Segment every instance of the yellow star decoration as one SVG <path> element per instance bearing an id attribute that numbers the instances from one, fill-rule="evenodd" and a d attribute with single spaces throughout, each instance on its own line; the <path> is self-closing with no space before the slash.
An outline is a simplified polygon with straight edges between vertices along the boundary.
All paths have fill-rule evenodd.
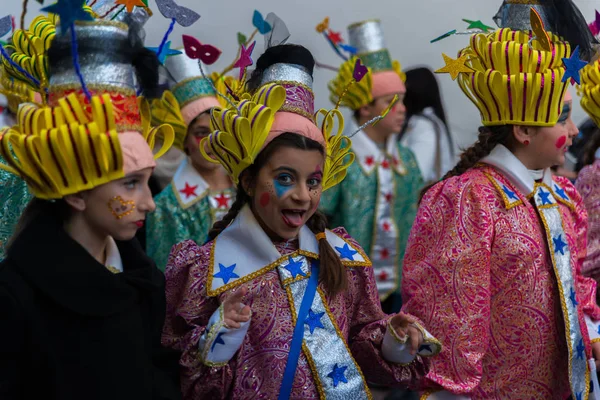
<path id="1" fill-rule="evenodd" d="M 445 62 L 446 63 L 445 67 L 439 69 L 434 72 L 439 73 L 449 73 L 454 81 L 460 73 L 466 73 L 475 72 L 474 70 L 467 66 L 465 64 L 467 60 L 467 55 L 464 55 L 457 59 L 453 59 L 445 54 L 442 54 Z"/>
<path id="2" fill-rule="evenodd" d="M 135 6 L 142 7 L 146 7 L 146 6 L 142 0 L 117 0 L 115 4 L 120 5 L 125 5 L 128 13 L 132 13 Z"/>

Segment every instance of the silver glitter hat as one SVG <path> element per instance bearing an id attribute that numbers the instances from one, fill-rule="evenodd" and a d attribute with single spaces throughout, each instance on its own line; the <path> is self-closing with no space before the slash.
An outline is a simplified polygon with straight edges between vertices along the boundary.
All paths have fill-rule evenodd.
<path id="1" fill-rule="evenodd" d="M 127 47 L 129 43 L 128 26 L 120 22 L 97 20 L 92 22 L 78 21 L 75 26 L 79 52 L 79 69 L 89 90 L 96 91 L 102 91 L 117 92 L 127 96 L 135 95 L 135 74 L 134 67 L 118 49 Z M 52 63 L 49 84 L 50 95 L 62 96 L 67 91 L 82 88 L 71 54 L 71 35 L 56 35 L 52 46 L 58 48 L 62 56 L 59 60 Z M 106 43 L 106 52 L 98 49 L 85 50 L 87 46 L 94 46 L 95 43 Z"/>
<path id="2" fill-rule="evenodd" d="M 286 99 L 284 104 L 279 111 L 285 111 L 295 113 L 314 121 L 314 106 L 313 79 L 308 70 L 304 67 L 297 64 L 277 63 L 270 66 L 264 71 L 261 82 L 261 86 L 271 83 L 276 83 L 284 87 L 286 91 Z"/>
<path id="3" fill-rule="evenodd" d="M 167 57 L 165 61 L 165 67 L 168 71 L 171 78 L 176 82 L 170 89 L 181 107 L 183 107 L 193 101 L 203 97 L 215 97 L 216 95 L 213 84 L 208 80 L 209 71 L 202 61 L 189 58 L 183 51 L 183 53 Z M 199 63 L 202 63 L 202 69 L 206 77 L 203 76 L 199 67 Z"/>
<path id="4" fill-rule="evenodd" d="M 494 18 L 494 20 L 500 28 L 509 28 L 513 30 L 522 30 L 527 31 L 532 29 L 530 21 L 530 9 L 533 8 L 538 12 L 545 27 L 549 28 L 552 26 L 547 6 L 541 3 L 540 0 L 505 0 Z"/>
<path id="5" fill-rule="evenodd" d="M 348 26 L 348 30 L 349 44 L 357 50 L 356 54 L 361 60 L 363 64 L 370 68 L 375 72 L 384 71 L 393 69 L 393 63 L 385 42 L 384 34 L 380 20 L 368 20 L 355 23 Z"/>

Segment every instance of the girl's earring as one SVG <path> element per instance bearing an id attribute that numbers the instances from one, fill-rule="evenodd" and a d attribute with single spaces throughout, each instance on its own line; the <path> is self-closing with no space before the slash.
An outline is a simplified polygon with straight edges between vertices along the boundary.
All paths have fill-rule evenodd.
<path id="1" fill-rule="evenodd" d="M 525 146 L 528 146 L 530 144 L 529 140 L 526 140 L 523 142 Z"/>

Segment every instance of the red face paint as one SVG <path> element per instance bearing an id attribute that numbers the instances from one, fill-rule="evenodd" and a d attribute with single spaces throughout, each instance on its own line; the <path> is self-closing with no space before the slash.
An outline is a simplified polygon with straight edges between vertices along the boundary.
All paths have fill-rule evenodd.
<path id="1" fill-rule="evenodd" d="M 270 194 L 266 192 L 260 196 L 259 202 L 261 206 L 261 207 L 265 207 L 269 204 L 270 198 Z"/>
<path id="2" fill-rule="evenodd" d="M 557 139 L 557 140 L 555 144 L 556 148 L 558 149 L 562 148 L 565 144 L 567 139 L 564 135 Z"/>
<path id="3" fill-rule="evenodd" d="M 194 138 L 197 144 L 199 145 L 201 141 L 203 138 L 201 137 L 194 136 Z"/>

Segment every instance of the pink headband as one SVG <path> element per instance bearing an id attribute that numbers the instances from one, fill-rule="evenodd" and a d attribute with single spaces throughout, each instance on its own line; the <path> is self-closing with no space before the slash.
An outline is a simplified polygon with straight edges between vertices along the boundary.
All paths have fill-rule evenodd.
<path id="1" fill-rule="evenodd" d="M 197 117 L 202 113 L 214 107 L 219 107 L 221 106 L 217 98 L 212 96 L 208 96 L 206 97 L 202 97 L 187 104 L 181 108 L 181 113 L 183 118 L 186 125 L 187 126 Z"/>
<path id="2" fill-rule="evenodd" d="M 374 99 L 385 96 L 400 93 L 405 91 L 405 85 L 399 75 L 394 71 L 383 71 L 381 72 L 376 72 L 372 74 L 372 96 Z"/>
<path id="3" fill-rule="evenodd" d="M 291 112 L 281 111 L 276 113 L 275 118 L 268 136 L 263 145 L 263 149 L 275 138 L 286 132 L 298 134 L 307 138 L 316 141 L 325 147 L 325 142 L 323 134 L 313 121 L 301 115 Z"/>
<path id="4" fill-rule="evenodd" d="M 137 171 L 147 168 L 154 168 L 156 164 L 152 151 L 143 136 L 138 131 L 127 131 L 118 134 L 123 156 L 123 170 L 125 175 Z"/>

